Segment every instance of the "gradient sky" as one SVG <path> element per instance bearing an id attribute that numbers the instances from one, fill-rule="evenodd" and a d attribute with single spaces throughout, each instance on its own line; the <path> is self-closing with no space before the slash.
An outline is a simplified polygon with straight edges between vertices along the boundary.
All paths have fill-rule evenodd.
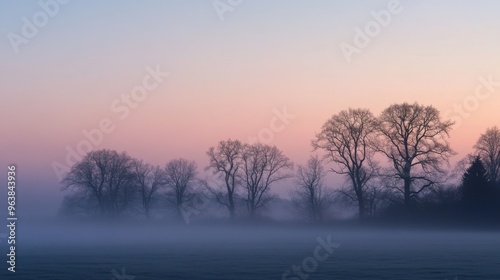
<path id="1" fill-rule="evenodd" d="M 308 1 L 245 0 L 220 20 L 212 1 L 92 1 L 74 0 L 61 7 L 59 12 L 15 53 L 8 37 L 10 31 L 20 35 L 24 17 L 31 19 L 41 8 L 38 1 L 1 0 L 0 19 L 0 80 L 2 91 L 0 130 L 0 167 L 12 163 L 18 164 L 20 201 L 35 215 L 52 214 L 59 208 L 61 196 L 60 186 L 51 165 L 55 161 L 64 163 L 67 145 L 74 147 L 84 138 L 82 131 L 97 128 L 101 119 L 110 118 L 116 126 L 97 148 L 115 149 L 156 164 L 163 164 L 172 158 L 183 157 L 197 161 L 201 170 L 207 165 L 206 150 L 220 140 L 234 138 L 244 141 L 269 125 L 274 109 L 284 109 L 296 116 L 283 131 L 275 134 L 272 142 L 296 163 L 303 163 L 311 153 L 310 141 L 331 115 L 350 107 L 370 108 L 376 115 L 392 103 L 413 101 L 437 107 L 443 114 L 473 95 L 480 75 L 500 80 L 500 36 L 500 1 L 401 1 L 402 12 L 392 16 L 391 22 L 348 64 L 339 47 L 342 42 L 353 44 L 356 26 L 362 28 L 372 20 L 371 12 L 385 9 L 390 1 Z M 458 155 L 455 160 L 469 152 L 479 135 L 489 127 L 499 124 L 500 87 L 485 100 L 480 101 L 479 109 L 470 113 L 453 132 L 451 142 Z M 171 75 L 122 121 L 110 108 L 113 101 L 141 83 L 147 68 L 157 66 Z M 287 193 L 281 186 L 276 192 Z"/>

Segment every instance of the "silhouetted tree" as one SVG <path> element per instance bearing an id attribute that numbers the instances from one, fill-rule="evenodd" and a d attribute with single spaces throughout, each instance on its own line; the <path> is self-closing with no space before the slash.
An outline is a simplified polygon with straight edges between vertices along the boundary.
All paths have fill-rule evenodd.
<path id="1" fill-rule="evenodd" d="M 251 145 L 245 145 L 242 155 L 242 163 L 243 172 L 242 177 L 246 193 L 245 200 L 250 216 L 254 217 L 257 211 L 268 203 L 273 198 L 269 193 L 271 184 L 284 180 L 293 176 L 289 173 L 283 172 L 293 168 L 293 163 L 276 147 L 258 143 Z"/>
<path id="2" fill-rule="evenodd" d="M 225 206 L 228 210 L 231 218 L 235 218 L 235 210 L 236 208 L 235 199 L 237 187 L 241 185 L 241 172 L 243 145 L 240 141 L 230 139 L 226 141 L 220 141 L 217 147 L 212 147 L 208 150 L 207 154 L 209 158 L 209 165 L 206 169 L 211 169 L 216 176 L 223 182 L 223 187 L 215 188 L 207 186 L 211 193 L 214 195 L 217 202 Z"/>
<path id="3" fill-rule="evenodd" d="M 323 183 L 323 180 L 326 174 L 321 161 L 317 156 L 311 156 L 306 165 L 299 165 L 297 170 L 296 179 L 296 187 L 292 192 L 292 201 L 296 208 L 298 210 L 302 213 L 306 213 L 308 219 L 312 221 L 322 221 L 325 213 L 331 205 L 333 199 L 333 195 L 332 191 L 326 188 Z"/>
<path id="4" fill-rule="evenodd" d="M 463 175 L 461 188 L 462 194 L 462 200 L 466 208 L 474 214 L 487 214 L 487 212 L 492 210 L 494 195 L 488 176 L 487 172 L 480 158 L 481 157 L 476 157 L 472 164 Z"/>
<path id="5" fill-rule="evenodd" d="M 481 135 L 474 147 L 477 153 L 480 157 L 489 175 L 491 182 L 496 185 L 499 185 L 500 177 L 500 129 L 496 127 L 489 128 L 485 133 Z"/>
<path id="6" fill-rule="evenodd" d="M 445 172 L 441 165 L 447 162 L 454 153 L 448 142 L 449 135 L 453 122 L 441 119 L 439 111 L 431 106 L 423 106 L 416 103 L 412 104 L 404 103 L 392 105 L 383 111 L 379 118 L 380 125 L 379 130 L 381 137 L 377 150 L 387 157 L 391 166 L 386 175 L 403 182 L 402 187 L 396 186 L 397 190 L 403 194 L 404 204 L 408 210 L 413 199 L 419 195 L 422 191 L 436 183 L 436 179 L 431 176 L 435 175 L 444 174 Z"/>
<path id="7" fill-rule="evenodd" d="M 325 158 L 336 165 L 331 170 L 335 173 L 348 177 L 355 196 L 349 196 L 358 203 L 359 218 L 363 218 L 366 212 L 365 201 L 365 187 L 370 180 L 375 176 L 377 165 L 373 160 L 374 153 L 373 144 L 377 123 L 377 121 L 371 112 L 365 109 L 350 109 L 333 116 L 323 125 L 322 130 L 316 137 L 312 144 L 315 149 L 322 149 L 328 153 Z"/>
<path id="8" fill-rule="evenodd" d="M 164 169 L 164 175 L 166 192 L 165 195 L 170 204 L 174 205 L 180 217 L 183 217 L 185 211 L 184 209 L 187 205 L 195 196 L 194 189 L 194 185 L 197 180 L 196 176 L 197 174 L 197 167 L 195 162 L 184 159 L 174 159 L 167 163 Z"/>
<path id="9" fill-rule="evenodd" d="M 62 182 L 65 189 L 74 188 L 81 196 L 89 198 L 99 207 L 99 214 L 106 216 L 117 216 L 130 207 L 136 197 L 137 191 L 134 181 L 134 175 L 132 167 L 133 159 L 125 153 L 119 153 L 109 150 L 90 151 L 81 161 L 75 164 L 64 178 Z"/>
<path id="10" fill-rule="evenodd" d="M 132 164 L 132 169 L 135 176 L 135 180 L 140 194 L 141 205 L 144 210 L 146 217 L 150 217 L 151 208 L 156 201 L 159 191 L 165 184 L 164 174 L 162 169 L 158 166 L 155 167 L 150 164 L 145 163 L 141 160 L 134 160 Z"/>

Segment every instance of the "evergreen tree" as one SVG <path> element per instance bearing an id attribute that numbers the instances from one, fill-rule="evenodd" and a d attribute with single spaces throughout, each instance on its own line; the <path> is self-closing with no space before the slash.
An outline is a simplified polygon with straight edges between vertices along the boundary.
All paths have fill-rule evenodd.
<path id="1" fill-rule="evenodd" d="M 471 214 L 484 214 L 491 213 L 493 205 L 491 200 L 494 199 L 494 193 L 488 178 L 488 174 L 480 158 L 481 157 L 476 157 L 469 168 L 466 171 L 462 177 L 462 200 L 464 205 L 468 211 L 472 211 Z"/>

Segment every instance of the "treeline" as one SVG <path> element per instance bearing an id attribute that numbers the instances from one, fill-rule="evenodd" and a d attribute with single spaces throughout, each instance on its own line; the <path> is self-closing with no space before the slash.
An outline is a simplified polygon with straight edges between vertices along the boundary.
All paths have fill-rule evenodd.
<path id="1" fill-rule="evenodd" d="M 62 209 L 65 214 L 75 215 L 112 217 L 139 212 L 150 218 L 153 207 L 162 202 L 174 209 L 178 217 L 186 219 L 192 214 L 201 210 L 211 199 L 226 207 L 231 218 L 235 217 L 237 204 L 244 203 L 250 217 L 255 217 L 258 211 L 275 197 L 270 193 L 271 185 L 292 177 L 293 163 L 276 147 L 261 144 L 247 145 L 236 140 L 220 141 L 217 147 L 210 148 L 207 154 L 210 160 L 208 167 L 220 181 L 220 185 L 211 186 L 207 180 L 199 178 L 196 162 L 185 159 L 175 159 L 168 162 L 162 167 L 152 165 L 131 157 L 127 154 L 109 150 L 91 151 L 80 161 L 74 165 L 62 181 L 64 190 L 72 190 L 72 193 L 65 198 Z"/>
<path id="2" fill-rule="evenodd" d="M 116 217 L 139 213 L 147 217 L 151 217 L 153 209 L 162 209 L 159 205 L 170 206 L 177 217 L 185 219 L 194 213 L 201 212 L 209 203 L 216 203 L 224 208 L 231 219 L 239 217 L 255 217 L 262 214 L 270 203 L 277 198 L 271 191 L 271 187 L 282 181 L 289 185 L 292 215 L 313 221 L 323 221 L 330 218 L 333 206 L 341 207 L 355 204 L 359 218 L 378 217 L 397 217 L 419 219 L 463 219 L 492 221 L 500 217 L 500 130 L 496 127 L 490 128 L 480 136 L 474 148 L 474 153 L 461 160 L 453 170 L 450 166 L 449 159 L 456 154 L 449 145 L 449 135 L 453 125 L 451 121 L 442 119 L 438 110 L 431 106 L 403 103 L 389 106 L 378 116 L 374 116 L 368 109 L 350 109 L 339 112 L 326 121 L 311 143 L 314 150 L 323 156 L 312 155 L 306 164 L 297 166 L 276 147 L 262 144 L 247 144 L 231 139 L 222 141 L 207 150 L 208 164 L 205 169 L 213 173 L 213 181 L 201 178 L 195 162 L 185 159 L 174 159 L 161 166 L 154 166 L 123 153 L 109 150 L 90 151 L 83 159 L 73 166 L 62 182 L 64 189 L 73 191 L 63 201 L 62 212 L 71 215 Z M 340 186 L 329 186 L 324 182 L 328 171 L 341 175 L 346 180 Z"/>

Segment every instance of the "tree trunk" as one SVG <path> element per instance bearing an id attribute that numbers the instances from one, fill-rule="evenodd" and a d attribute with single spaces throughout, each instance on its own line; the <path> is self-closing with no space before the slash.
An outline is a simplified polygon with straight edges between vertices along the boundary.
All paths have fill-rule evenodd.
<path id="1" fill-rule="evenodd" d="M 404 204 L 406 208 L 406 209 L 410 209 L 411 205 L 411 179 L 408 174 L 407 178 L 405 175 L 404 184 Z"/>
<path id="2" fill-rule="evenodd" d="M 357 177 L 352 179 L 353 184 L 358 202 L 358 206 L 359 216 L 360 219 L 364 219 L 366 215 L 365 216 L 366 212 L 364 197 L 364 191 L 362 188 L 362 184 L 360 179 L 359 178 L 359 170 L 356 175 L 357 175 Z"/>

